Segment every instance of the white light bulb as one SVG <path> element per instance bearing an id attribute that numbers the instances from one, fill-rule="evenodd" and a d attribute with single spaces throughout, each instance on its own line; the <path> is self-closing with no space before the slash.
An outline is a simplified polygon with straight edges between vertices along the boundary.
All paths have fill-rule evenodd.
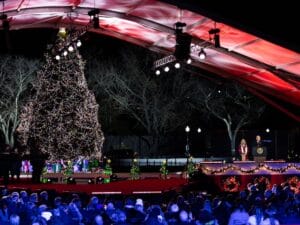
<path id="1" fill-rule="evenodd" d="M 192 60 L 190 58 L 187 60 L 187 64 L 191 64 Z"/>
<path id="2" fill-rule="evenodd" d="M 190 127 L 188 126 L 186 126 L 185 130 L 186 132 L 190 132 Z"/>
<path id="3" fill-rule="evenodd" d="M 160 75 L 160 70 L 156 70 L 155 73 L 157 76 Z"/>
<path id="4" fill-rule="evenodd" d="M 64 56 L 67 56 L 68 54 L 69 53 L 65 50 L 63 53 Z"/>
<path id="5" fill-rule="evenodd" d="M 164 69 L 165 72 L 169 72 L 170 69 L 167 65 Z"/>
<path id="6" fill-rule="evenodd" d="M 73 52 L 74 51 L 74 47 L 73 46 L 69 46 L 68 49 L 69 52 Z"/>
<path id="7" fill-rule="evenodd" d="M 177 69 L 179 69 L 181 66 L 179 62 L 178 62 L 176 63 L 175 63 L 174 67 Z"/>
<path id="8" fill-rule="evenodd" d="M 60 56 L 58 55 L 56 55 L 55 58 L 58 62 L 60 60 Z"/>
<path id="9" fill-rule="evenodd" d="M 82 45 L 82 43 L 79 39 L 76 44 L 78 46 L 76 47 L 81 47 Z"/>

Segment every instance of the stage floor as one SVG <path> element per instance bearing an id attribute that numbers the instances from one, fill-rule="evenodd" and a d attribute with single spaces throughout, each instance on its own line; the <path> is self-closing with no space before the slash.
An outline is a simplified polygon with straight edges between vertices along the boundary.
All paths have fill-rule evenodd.
<path id="1" fill-rule="evenodd" d="M 29 189 L 32 191 L 50 190 L 54 190 L 57 192 L 83 192 L 87 194 L 93 194 L 95 195 L 102 194 L 106 195 L 113 194 L 129 195 L 134 194 L 159 194 L 171 191 L 175 191 L 180 192 L 188 183 L 188 179 L 178 178 L 163 179 L 153 178 L 136 180 L 131 180 L 115 181 L 110 183 L 104 184 L 48 184 L 50 183 L 42 184 L 31 184 L 30 180 L 26 180 L 22 179 L 21 181 L 17 183 L 9 184 L 8 187 L 11 190 Z"/>
<path id="2" fill-rule="evenodd" d="M 87 184 L 87 178 L 92 174 L 86 174 L 86 178 L 80 180 L 76 178 L 83 175 L 75 174 L 77 184 L 56 183 L 38 184 L 38 185 L 30 183 L 30 175 L 24 175 L 20 183 L 13 183 L 8 186 L 11 189 L 29 189 L 33 190 L 54 189 L 58 192 L 84 192 L 88 194 L 123 194 L 121 195 L 155 193 L 157 194 L 167 192 L 173 190 L 180 191 L 192 183 L 197 184 L 197 186 L 193 186 L 194 189 L 204 190 L 205 188 L 209 191 L 213 188 L 221 192 L 226 191 L 226 186 L 233 177 L 238 185 L 236 192 L 245 189 L 249 183 L 253 183 L 258 179 L 263 179 L 268 181 L 270 185 L 276 184 L 280 185 L 282 183 L 287 181 L 292 178 L 300 179 L 300 163 L 289 163 L 282 161 L 268 161 L 260 163 L 248 161 L 246 162 L 235 162 L 231 163 L 217 162 L 201 162 L 198 166 L 201 176 L 196 176 L 189 181 L 186 178 L 185 173 L 180 172 L 169 174 L 167 179 L 159 179 L 159 173 L 141 173 L 141 180 L 129 180 L 129 173 L 117 173 L 117 177 L 122 180 L 113 182 L 106 184 Z"/>

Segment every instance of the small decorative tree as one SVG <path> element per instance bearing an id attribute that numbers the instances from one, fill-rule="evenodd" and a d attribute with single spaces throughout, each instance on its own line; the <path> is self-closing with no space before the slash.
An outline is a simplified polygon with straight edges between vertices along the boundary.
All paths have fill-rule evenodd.
<path id="1" fill-rule="evenodd" d="M 105 167 L 103 172 L 105 176 L 104 181 L 104 183 L 110 183 L 110 178 L 112 174 L 111 161 L 110 159 L 107 159 Z"/>
<path id="2" fill-rule="evenodd" d="M 191 155 L 188 159 L 187 166 L 187 175 L 188 179 L 190 177 L 192 173 L 196 171 L 195 165 L 193 161 L 193 157 Z"/>
<path id="3" fill-rule="evenodd" d="M 134 158 L 132 161 L 132 166 L 130 170 L 131 179 L 134 180 L 136 180 L 140 178 L 140 169 L 139 167 L 137 158 Z"/>
<path id="4" fill-rule="evenodd" d="M 161 178 L 163 179 L 167 179 L 168 171 L 167 166 L 167 162 L 165 159 L 162 163 L 160 170 Z"/>
<path id="5" fill-rule="evenodd" d="M 73 164 L 71 160 L 70 159 L 67 163 L 67 166 L 64 171 L 64 175 L 68 176 L 72 174 L 73 174 Z"/>

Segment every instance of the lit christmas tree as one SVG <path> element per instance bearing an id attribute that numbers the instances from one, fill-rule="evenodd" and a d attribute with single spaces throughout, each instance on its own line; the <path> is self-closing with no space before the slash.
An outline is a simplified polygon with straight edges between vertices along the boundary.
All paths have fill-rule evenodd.
<path id="1" fill-rule="evenodd" d="M 29 147 L 31 151 L 38 151 L 50 155 L 50 160 L 65 159 L 72 160 L 80 156 L 88 156 L 100 158 L 104 137 L 98 119 L 98 106 L 93 93 L 89 90 L 84 73 L 84 63 L 76 46 L 72 44 L 72 40 L 70 36 L 60 35 L 53 49 L 58 54 L 55 58 L 52 53 L 46 53 L 45 57 L 46 61 L 42 69 L 38 72 L 38 76 L 33 95 L 28 104 L 24 106 L 21 115 L 21 122 L 17 130 L 18 136 L 22 144 Z M 69 49 L 63 49 L 66 45 Z"/>

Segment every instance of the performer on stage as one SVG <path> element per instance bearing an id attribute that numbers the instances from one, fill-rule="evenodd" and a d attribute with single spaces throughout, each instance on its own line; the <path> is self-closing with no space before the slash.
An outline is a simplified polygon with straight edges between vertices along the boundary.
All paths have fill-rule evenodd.
<path id="1" fill-rule="evenodd" d="M 261 136 L 260 135 L 256 135 L 256 139 L 255 146 L 258 147 L 262 147 L 263 144 L 262 143 Z"/>
<path id="2" fill-rule="evenodd" d="M 248 146 L 246 141 L 243 137 L 243 139 L 241 139 L 238 149 L 238 151 L 240 155 L 240 157 L 242 161 L 246 161 L 248 158 Z"/>
<path id="3" fill-rule="evenodd" d="M 262 139 L 260 135 L 256 135 L 256 139 L 255 142 L 252 147 L 252 156 L 254 157 L 254 161 L 259 162 L 263 162 L 266 158 L 267 154 L 267 150 L 263 143 Z"/>

